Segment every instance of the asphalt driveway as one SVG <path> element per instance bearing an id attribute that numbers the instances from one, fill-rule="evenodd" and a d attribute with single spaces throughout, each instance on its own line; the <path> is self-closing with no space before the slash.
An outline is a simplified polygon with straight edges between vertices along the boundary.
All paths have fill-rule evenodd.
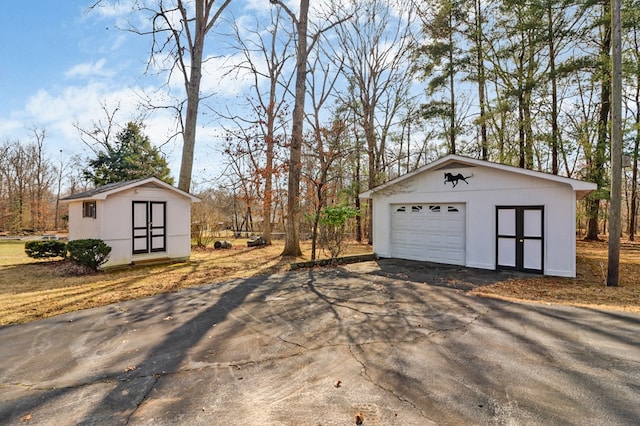
<path id="1" fill-rule="evenodd" d="M 491 424 L 561 424 L 636 425 L 640 420 L 640 315 L 584 309 L 512 303 L 466 296 L 464 290 L 503 278 L 502 273 L 384 260 L 331 268 L 305 270 L 214 285 L 72 313 L 23 325 L 0 328 L 0 424 L 25 425 L 125 424 L 184 425 L 356 425 L 358 420 L 364 425 Z"/>

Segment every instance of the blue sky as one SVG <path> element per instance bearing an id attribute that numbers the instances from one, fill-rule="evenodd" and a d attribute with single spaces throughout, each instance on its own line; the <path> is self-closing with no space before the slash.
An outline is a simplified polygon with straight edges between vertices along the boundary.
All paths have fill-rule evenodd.
<path id="1" fill-rule="evenodd" d="M 55 164 L 79 155 L 84 158 L 94 156 L 81 139 L 75 124 L 84 129 L 90 129 L 97 122 L 106 118 L 103 106 L 110 112 L 119 107 L 115 121 L 122 125 L 139 116 L 141 97 L 148 97 L 156 103 L 168 105 L 166 88 L 182 99 L 183 83 L 176 72 L 169 83 L 166 75 L 145 74 L 151 39 L 122 30 L 128 20 L 148 30 L 151 21 L 129 13 L 134 0 L 102 0 L 106 6 L 87 13 L 87 8 L 96 0 L 40 0 L 38 1 L 4 1 L 0 20 L 0 143 L 10 140 L 32 141 L 32 128 L 46 129 L 45 149 Z M 246 108 L 244 102 L 254 79 L 236 73 L 226 76 L 227 72 L 242 60 L 240 52 L 228 50 L 229 40 L 215 39 L 216 35 L 211 33 L 205 47 L 207 59 L 204 67 L 201 90 L 208 98 L 201 104 L 192 181 L 196 189 L 212 185 L 225 170 L 221 153 L 225 132 L 208 107 L 212 106 L 218 110 Z M 175 121 L 168 109 L 156 111 L 146 116 L 144 131 L 167 157 L 173 175 L 177 182 L 182 146 L 181 137 L 167 142 L 176 132 Z M 265 0 L 234 0 L 224 16 L 229 17 L 229 11 L 241 27 L 255 28 L 256 20 L 268 19 L 273 7 Z M 295 11 L 297 0 L 286 0 L 290 8 Z M 315 0 L 314 7 L 321 9 L 324 0 Z M 251 32 L 245 32 L 242 37 L 255 37 Z M 155 4 L 157 0 L 138 0 Z"/>
<path id="2" fill-rule="evenodd" d="M 112 110 L 119 105 L 121 109 L 115 120 L 123 124 L 137 115 L 140 95 L 151 93 L 165 82 L 165 76 L 144 75 L 145 67 L 149 55 L 150 39 L 118 29 L 117 24 L 128 18 L 127 0 L 115 3 L 123 7 L 104 8 L 86 14 L 90 0 L 40 0 L 36 2 L 5 1 L 0 17 L 0 142 L 11 140 L 30 141 L 33 126 L 46 130 L 45 150 L 55 156 L 89 155 L 88 149 L 82 142 L 73 123 L 89 129 L 95 121 L 106 119 L 101 104 Z M 199 173 L 207 177 L 222 170 L 219 166 L 205 164 L 204 158 L 211 159 L 217 152 L 215 140 L 221 132 L 213 124 L 202 121 L 199 131 L 200 151 L 195 154 L 194 181 Z M 147 118 L 145 132 L 157 146 L 163 144 L 174 129 L 174 123 L 168 112 L 157 112 Z M 242 84 L 221 83 L 220 66 L 212 62 L 209 72 L 204 74 L 203 87 L 224 96 L 233 96 Z M 179 142 L 162 145 L 162 150 L 168 157 L 173 175 L 178 176 L 181 146 Z M 250 12 L 256 4 L 254 0 L 236 1 L 236 11 Z M 175 82 L 175 88 L 181 88 L 181 82 Z"/>
<path id="3" fill-rule="evenodd" d="M 118 119 L 126 122 L 134 109 L 134 90 L 144 84 L 143 69 L 148 47 L 144 38 L 115 29 L 113 18 L 86 13 L 87 1 L 68 1 L 40 0 L 36 5 L 32 2 L 5 2 L 0 17 L 0 56 L 2 60 L 0 67 L 0 139 L 29 141 L 31 127 L 44 128 L 48 134 L 45 143 L 49 153 L 57 153 L 62 148 L 67 155 L 81 154 L 84 147 L 73 124 L 89 127 L 92 122 L 104 118 L 100 111 L 100 104 L 104 103 L 111 108 L 121 102 L 124 113 Z"/>

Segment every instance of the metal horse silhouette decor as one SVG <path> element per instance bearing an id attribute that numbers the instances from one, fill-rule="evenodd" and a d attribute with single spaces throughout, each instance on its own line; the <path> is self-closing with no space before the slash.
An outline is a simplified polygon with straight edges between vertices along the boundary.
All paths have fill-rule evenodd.
<path id="1" fill-rule="evenodd" d="M 453 186 L 451 187 L 455 188 L 460 181 L 464 181 L 467 185 L 468 183 L 467 179 L 471 178 L 474 175 L 466 176 L 466 177 L 459 173 L 455 175 L 451 173 L 445 171 L 444 176 L 444 182 L 445 186 L 449 181 Z"/>

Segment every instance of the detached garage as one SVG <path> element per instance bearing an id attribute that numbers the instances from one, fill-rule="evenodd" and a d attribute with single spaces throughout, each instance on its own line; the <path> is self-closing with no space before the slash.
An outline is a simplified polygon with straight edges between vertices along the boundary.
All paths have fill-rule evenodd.
<path id="1" fill-rule="evenodd" d="M 101 239 L 112 248 L 109 260 L 101 267 L 105 268 L 135 263 L 185 260 L 189 258 L 191 250 L 191 234 L 190 229 L 191 203 L 201 201 L 196 197 L 153 177 L 135 180 L 113 183 L 85 192 L 66 197 L 60 200 L 69 204 L 69 239 L 73 240 L 90 238 Z"/>
<path id="2" fill-rule="evenodd" d="M 596 184 L 455 155 L 449 155 L 361 194 L 360 198 L 372 199 L 373 205 L 373 250 L 379 256 L 450 264 L 485 269 L 509 269 L 558 276 L 574 277 L 576 273 L 575 256 L 576 202 L 597 188 Z"/>

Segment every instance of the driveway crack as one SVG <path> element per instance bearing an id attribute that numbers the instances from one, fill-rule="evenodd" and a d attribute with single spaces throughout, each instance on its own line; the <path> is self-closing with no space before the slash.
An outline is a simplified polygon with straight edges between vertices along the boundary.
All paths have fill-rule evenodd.
<path id="1" fill-rule="evenodd" d="M 392 395 L 398 400 L 403 403 L 410 405 L 413 409 L 419 412 L 423 418 L 431 420 L 423 410 L 419 406 L 409 399 L 399 394 L 392 389 L 387 388 L 374 380 L 369 374 L 366 364 L 359 358 L 353 350 L 353 345 L 349 345 L 348 349 L 353 359 L 361 366 L 362 370 L 361 375 L 370 383 L 383 391 Z"/>
<path id="2" fill-rule="evenodd" d="M 156 374 L 151 376 L 155 378 L 152 383 L 148 387 L 147 391 L 142 396 L 139 401 L 137 401 L 135 407 L 126 419 L 125 426 L 129 424 L 132 417 L 133 417 L 140 407 L 147 399 L 149 395 L 153 390 L 158 382 L 161 375 Z"/>

